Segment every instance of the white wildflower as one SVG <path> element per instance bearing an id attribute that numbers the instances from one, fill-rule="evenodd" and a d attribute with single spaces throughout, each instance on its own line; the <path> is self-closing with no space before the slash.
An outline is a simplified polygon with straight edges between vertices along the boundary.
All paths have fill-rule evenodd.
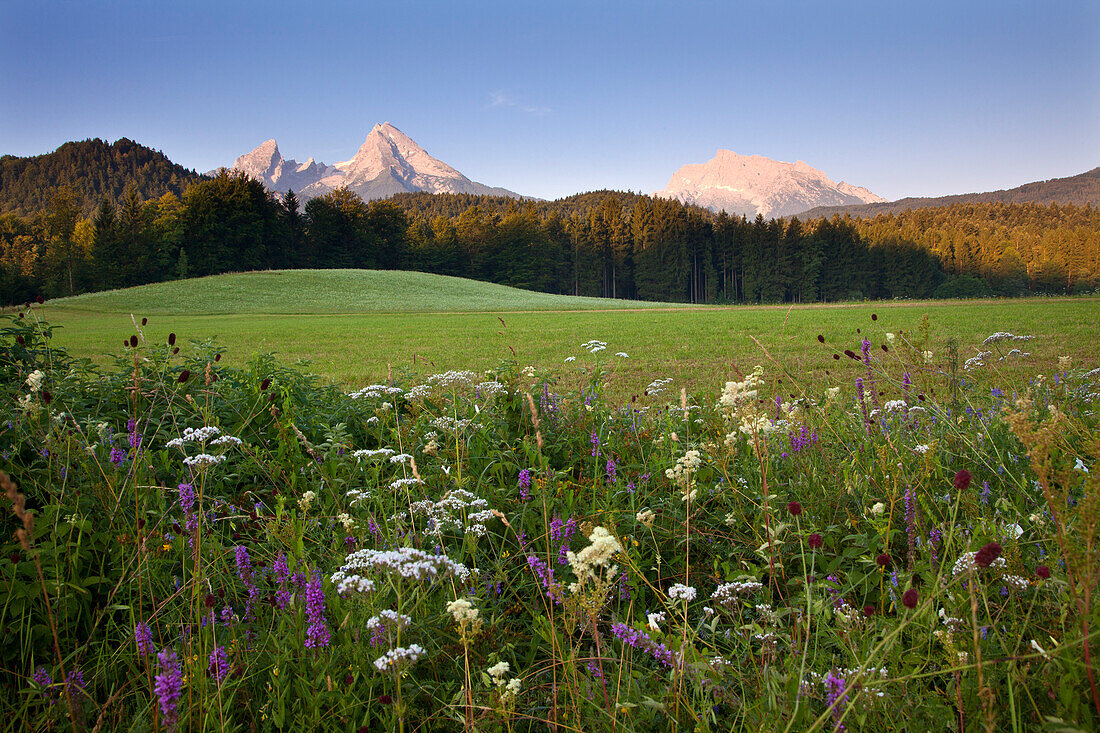
<path id="1" fill-rule="evenodd" d="M 885 510 L 885 506 L 883 502 L 877 502 L 872 506 L 871 510 L 870 510 L 872 514 L 879 515 L 883 514 Z"/>
<path id="2" fill-rule="evenodd" d="M 623 551 L 623 547 L 615 537 L 603 526 L 596 526 L 589 537 L 590 545 L 584 548 L 579 553 L 567 552 L 567 560 L 578 580 L 582 582 L 587 579 L 595 579 L 595 568 L 606 567 L 613 556 Z"/>
<path id="3" fill-rule="evenodd" d="M 44 372 L 36 369 L 26 378 L 25 383 L 27 385 L 31 392 L 36 392 L 40 390 L 45 376 Z"/>
<path id="4" fill-rule="evenodd" d="M 682 600 L 689 602 L 695 599 L 697 594 L 696 588 L 682 584 L 676 584 L 671 586 L 668 592 L 669 597 L 673 599 Z"/>
<path id="5" fill-rule="evenodd" d="M 298 503 L 303 512 L 308 512 L 311 504 L 316 497 L 316 493 L 310 489 L 304 493 L 300 498 Z"/>
<path id="6" fill-rule="evenodd" d="M 449 602 L 446 606 L 446 611 L 451 614 L 456 623 L 462 624 L 476 621 L 479 616 L 479 610 L 467 599 L 462 598 Z"/>
<path id="7" fill-rule="evenodd" d="M 396 647 L 375 660 L 374 664 L 379 671 L 400 671 L 414 664 L 426 651 L 417 644 L 413 644 L 408 647 Z"/>
<path id="8" fill-rule="evenodd" d="M 647 508 L 638 512 L 636 516 L 636 521 L 648 527 L 652 527 L 656 516 L 654 512 Z"/>
<path id="9" fill-rule="evenodd" d="M 183 464 L 192 467 L 201 467 L 209 465 L 215 465 L 224 462 L 227 456 L 215 456 L 203 453 L 201 453 L 195 456 L 183 458 Z"/>

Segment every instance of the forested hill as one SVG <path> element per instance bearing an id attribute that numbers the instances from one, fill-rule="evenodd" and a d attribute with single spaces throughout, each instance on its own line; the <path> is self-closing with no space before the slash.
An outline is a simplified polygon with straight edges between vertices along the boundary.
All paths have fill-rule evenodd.
<path id="1" fill-rule="evenodd" d="M 436 217 L 455 218 L 477 205 L 481 214 L 502 216 L 519 211 L 529 211 L 542 220 L 554 217 L 562 219 L 585 218 L 610 199 L 622 209 L 631 210 L 641 201 L 652 203 L 652 197 L 637 193 L 606 190 L 600 190 L 572 195 L 551 201 L 536 199 L 517 200 L 511 197 L 458 194 L 400 193 L 388 199 L 401 208 L 412 221 L 428 223 Z M 685 209 L 705 218 L 713 220 L 716 216 L 706 208 L 680 205 Z"/>
<path id="2" fill-rule="evenodd" d="M 29 157 L 0 156 L 0 213 L 13 213 L 25 216 L 47 209 L 62 186 L 68 186 L 81 202 L 84 213 L 90 213 L 104 197 L 119 202 L 126 187 L 132 184 L 143 200 L 156 199 L 169 192 L 181 197 L 188 184 L 204 179 L 198 174 L 174 163 L 162 153 L 123 137 L 112 144 L 97 138 L 83 141 L 65 143 L 52 153 Z"/>
<path id="3" fill-rule="evenodd" d="M 798 215 L 803 219 L 822 217 L 830 217 L 835 214 L 866 218 L 887 214 L 896 214 L 908 210 L 964 204 L 993 203 L 1012 203 L 1063 204 L 1100 206 L 1100 166 L 1084 173 L 1075 176 L 1028 183 L 1012 189 L 928 198 L 906 198 L 891 202 L 839 207 L 818 207 Z"/>

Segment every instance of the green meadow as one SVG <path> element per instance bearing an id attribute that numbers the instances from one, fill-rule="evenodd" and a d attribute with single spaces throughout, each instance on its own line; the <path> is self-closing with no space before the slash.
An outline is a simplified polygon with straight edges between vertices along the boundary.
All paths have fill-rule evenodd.
<path id="1" fill-rule="evenodd" d="M 593 338 L 608 342 L 608 354 L 627 353 L 629 358 L 611 358 L 615 371 L 611 388 L 624 397 L 656 378 L 669 378 L 692 391 L 717 389 L 725 380 L 758 364 L 777 363 L 803 380 L 835 381 L 857 366 L 842 356 L 845 349 L 856 351 L 865 336 L 878 348 L 892 332 L 916 345 L 927 317 L 928 346 L 937 362 L 949 356 L 953 342 L 962 361 L 974 355 L 985 336 L 997 331 L 1036 335 L 1027 348 L 1031 365 L 1054 365 L 1058 356 L 1072 356 L 1080 365 L 1100 361 L 1100 298 L 852 303 L 825 305 L 703 307 L 552 295 L 444 276 L 407 272 L 316 270 L 234 274 L 144 286 L 51 301 L 40 311 L 56 327 L 55 341 L 76 356 L 104 362 L 107 354 L 117 354 L 142 318 L 149 318 L 141 333 L 148 342 L 161 342 L 175 332 L 186 350 L 188 341 L 214 339 L 231 361 L 242 362 L 255 352 L 272 352 L 287 365 L 307 360 L 311 372 L 349 387 L 359 387 L 393 374 L 425 375 L 450 369 L 486 370 L 513 358 L 522 366 L 552 369 L 565 380 L 574 372 L 563 360 L 580 354 L 579 345 Z"/>
<path id="2" fill-rule="evenodd" d="M 0 667 L 8 671 L 0 711 L 10 730 L 244 731 L 787 731 L 1096 730 L 1100 714 L 1096 588 L 1100 585 L 1100 374 L 1096 330 L 1100 299 L 869 303 L 824 306 L 700 308 L 573 299 L 409 273 L 304 272 L 224 276 L 48 302 L 4 319 L 0 339 L 0 484 L 9 506 L 8 531 L 0 543 Z"/>

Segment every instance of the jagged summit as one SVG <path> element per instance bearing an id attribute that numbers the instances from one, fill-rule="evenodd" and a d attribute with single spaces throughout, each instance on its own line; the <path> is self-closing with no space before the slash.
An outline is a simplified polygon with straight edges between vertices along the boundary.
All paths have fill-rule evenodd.
<path id="1" fill-rule="evenodd" d="M 707 164 L 691 164 L 683 166 L 673 175 L 665 189 L 654 194 L 719 211 L 754 217 L 759 214 L 769 218 L 798 214 L 814 207 L 877 202 L 886 200 L 863 188 L 831 181 L 826 174 L 801 160 L 794 163 L 777 161 L 758 155 L 741 155 L 721 148 Z"/>
<path id="2" fill-rule="evenodd" d="M 261 181 L 269 189 L 282 193 L 293 188 L 303 201 L 345 186 L 365 200 L 384 198 L 400 192 L 461 193 L 521 197 L 520 195 L 502 188 L 489 187 L 470 180 L 458 171 L 430 155 L 413 140 L 387 121 L 374 126 L 352 159 L 329 166 L 316 162 L 312 157 L 302 164 L 282 158 L 275 139 L 268 140 L 249 153 L 236 159 L 233 168 Z"/>

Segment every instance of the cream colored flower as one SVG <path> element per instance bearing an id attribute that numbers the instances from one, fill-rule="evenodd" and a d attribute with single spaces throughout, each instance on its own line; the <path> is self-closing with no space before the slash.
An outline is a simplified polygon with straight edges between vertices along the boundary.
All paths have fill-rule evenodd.
<path id="1" fill-rule="evenodd" d="M 35 370 L 26 379 L 25 383 L 32 392 L 36 392 L 40 390 L 45 374 L 40 370 Z"/>

